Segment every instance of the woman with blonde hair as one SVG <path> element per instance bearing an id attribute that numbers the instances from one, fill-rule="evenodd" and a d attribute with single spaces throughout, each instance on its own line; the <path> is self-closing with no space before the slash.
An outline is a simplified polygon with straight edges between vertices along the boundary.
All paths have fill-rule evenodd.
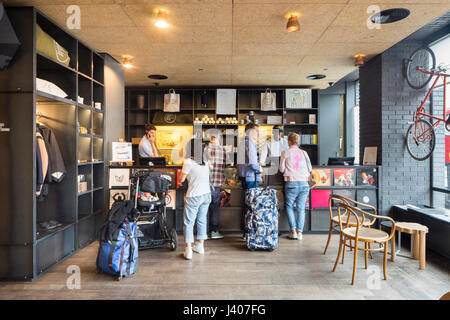
<path id="1" fill-rule="evenodd" d="M 309 187 L 308 180 L 311 173 L 311 164 L 308 154 L 303 150 L 298 147 L 300 139 L 299 135 L 295 133 L 290 133 L 288 136 L 288 141 L 289 149 L 282 152 L 280 160 L 280 172 L 284 174 L 285 188 L 285 205 L 291 232 L 288 238 L 301 240 L 305 217 L 305 206 L 307 197 L 309 193 Z M 293 207 L 295 201 L 296 203 L 296 214 L 295 216 Z"/>

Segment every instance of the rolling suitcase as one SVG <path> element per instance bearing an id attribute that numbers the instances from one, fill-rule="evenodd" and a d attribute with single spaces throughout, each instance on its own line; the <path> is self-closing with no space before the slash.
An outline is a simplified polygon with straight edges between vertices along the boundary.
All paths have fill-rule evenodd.
<path id="1" fill-rule="evenodd" d="M 279 216 L 278 207 L 278 203 L 275 190 L 268 187 L 263 188 L 251 188 L 247 190 L 246 200 L 247 212 L 245 218 L 245 226 L 247 246 L 249 250 L 267 250 L 271 251 L 278 247 L 278 222 Z"/>

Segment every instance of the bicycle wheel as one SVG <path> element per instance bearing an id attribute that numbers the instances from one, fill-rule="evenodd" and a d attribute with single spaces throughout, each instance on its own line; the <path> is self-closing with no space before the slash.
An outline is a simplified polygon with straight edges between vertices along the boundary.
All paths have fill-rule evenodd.
<path id="1" fill-rule="evenodd" d="M 428 47 L 424 47 L 418 49 L 413 52 L 408 60 L 406 74 L 406 79 L 408 83 L 411 87 L 415 89 L 419 89 L 425 87 L 431 79 L 433 75 L 424 73 L 415 69 L 418 67 L 430 70 L 435 68 L 436 61 L 435 56 L 432 50 Z"/>
<path id="2" fill-rule="evenodd" d="M 428 121 L 422 119 L 417 121 L 417 131 L 416 135 L 421 138 L 416 140 L 415 137 L 415 123 L 411 124 L 407 131 L 406 138 L 406 143 L 407 149 L 412 158 L 419 161 L 423 161 L 429 158 L 434 150 L 435 146 L 435 132 L 431 125 Z M 421 137 L 420 136 L 425 132 L 425 134 Z"/>

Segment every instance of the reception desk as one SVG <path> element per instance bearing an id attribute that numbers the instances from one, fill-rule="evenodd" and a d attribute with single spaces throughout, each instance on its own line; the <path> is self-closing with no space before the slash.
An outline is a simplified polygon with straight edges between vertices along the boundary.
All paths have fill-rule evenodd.
<path id="1" fill-rule="evenodd" d="M 313 173 L 319 183 L 310 193 L 306 204 L 304 233 L 319 233 L 328 232 L 329 224 L 328 198 L 330 194 L 337 194 L 355 199 L 360 202 L 370 204 L 377 208 L 379 207 L 380 166 L 313 166 Z M 169 227 L 175 227 L 178 232 L 183 232 L 183 220 L 184 200 L 186 188 L 180 185 L 181 166 L 158 166 L 152 167 L 140 166 L 110 166 L 110 200 L 114 193 L 122 192 L 130 197 L 127 193 L 129 180 L 126 175 L 130 176 L 137 171 L 144 170 L 155 170 L 164 172 L 172 176 L 172 186 L 170 192 L 170 207 L 166 210 Z M 240 219 L 244 195 L 243 190 L 236 175 L 234 168 L 229 168 L 223 188 L 226 193 L 224 200 L 224 205 L 220 210 L 220 232 L 240 232 Z M 283 176 L 279 173 L 264 175 L 263 185 L 276 190 L 280 210 L 279 231 L 284 232 L 289 231 L 288 221 L 284 206 L 283 181 Z M 125 177 L 118 178 L 114 181 L 115 173 L 125 174 Z"/>

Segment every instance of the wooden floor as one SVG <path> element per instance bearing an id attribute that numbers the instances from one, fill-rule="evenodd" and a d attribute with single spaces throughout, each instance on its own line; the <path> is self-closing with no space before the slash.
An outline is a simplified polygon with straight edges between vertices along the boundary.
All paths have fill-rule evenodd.
<path id="1" fill-rule="evenodd" d="M 373 260 L 369 260 L 369 267 L 376 266 L 368 271 L 364 269 L 364 257 L 360 253 L 355 285 L 351 286 L 352 252 L 347 252 L 345 263 L 338 266 L 336 272 L 331 272 L 337 253 L 337 238 L 335 234 L 326 256 L 322 254 L 326 239 L 325 235 L 306 234 L 302 241 L 288 240 L 285 235 L 281 236 L 278 250 L 271 252 L 249 252 L 238 234 L 233 234 L 221 240 L 208 240 L 205 244 L 206 252 L 204 256 L 195 253 L 192 261 L 183 260 L 181 247 L 175 252 L 162 248 L 140 251 L 138 273 L 119 282 L 104 274 L 96 274 L 95 262 L 98 243 L 94 243 L 68 259 L 34 282 L 22 283 L 0 283 L 0 299 L 162 299 L 166 300 L 187 299 L 373 299 L 437 299 L 450 290 L 450 262 L 428 251 L 426 270 L 418 270 L 418 261 L 398 256 L 395 262 L 388 261 L 388 280 L 379 280 L 379 290 L 371 279 L 381 277 L 382 271 L 382 254 L 376 253 Z M 81 289 L 68 289 L 66 283 L 69 276 L 65 270 L 71 265 L 78 265 L 81 270 Z"/>

